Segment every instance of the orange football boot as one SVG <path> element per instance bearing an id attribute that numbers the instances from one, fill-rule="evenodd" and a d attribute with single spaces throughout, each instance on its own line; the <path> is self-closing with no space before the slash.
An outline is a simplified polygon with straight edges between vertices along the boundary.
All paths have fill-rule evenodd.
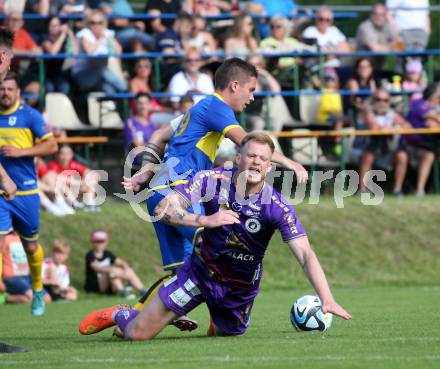
<path id="1" fill-rule="evenodd" d="M 79 332 L 84 335 L 89 335 L 94 334 L 106 329 L 115 325 L 112 319 L 112 316 L 115 311 L 119 309 L 127 309 L 131 307 L 124 305 L 115 306 L 99 310 L 93 312 L 84 317 L 79 326 Z"/>

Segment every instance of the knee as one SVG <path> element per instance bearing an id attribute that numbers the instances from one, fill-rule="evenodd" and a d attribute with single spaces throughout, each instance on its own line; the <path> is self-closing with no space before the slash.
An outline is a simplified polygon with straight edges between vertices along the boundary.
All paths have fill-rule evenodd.
<path id="1" fill-rule="evenodd" d="M 399 151 L 396 155 L 396 163 L 406 165 L 408 162 L 408 154 L 404 151 Z"/>

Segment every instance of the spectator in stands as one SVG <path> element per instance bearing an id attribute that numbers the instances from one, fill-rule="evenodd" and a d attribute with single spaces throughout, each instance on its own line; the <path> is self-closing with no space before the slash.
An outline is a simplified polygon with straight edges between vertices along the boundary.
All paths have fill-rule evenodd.
<path id="1" fill-rule="evenodd" d="M 51 14 L 68 15 L 81 15 L 85 14 L 89 7 L 88 0 L 56 0 L 54 1 L 50 1 L 52 10 Z"/>
<path id="2" fill-rule="evenodd" d="M 66 144 L 60 146 L 56 159 L 48 163 L 47 167 L 49 171 L 53 171 L 58 175 L 57 180 L 64 191 L 68 190 L 77 195 L 76 196 L 75 201 L 71 204 L 74 208 L 78 208 L 93 212 L 100 211 L 99 207 L 95 203 L 96 188 L 99 181 L 99 175 L 82 164 L 74 160 L 73 159 L 73 152 L 70 146 Z M 78 201 L 81 196 L 82 202 Z"/>
<path id="3" fill-rule="evenodd" d="M 217 45 L 215 40 L 211 33 L 207 32 L 206 27 L 206 20 L 200 16 L 197 15 L 192 17 L 191 28 L 189 34 L 182 41 L 184 48 L 187 52 L 190 48 L 195 48 L 204 53 L 212 54 L 216 52 Z"/>
<path id="4" fill-rule="evenodd" d="M 308 39 L 315 39 L 318 46 L 320 47 L 321 51 L 330 52 L 349 52 L 350 50 L 345 36 L 337 27 L 333 25 L 333 13 L 331 9 L 324 7 L 319 9 L 316 19 L 315 25 L 307 27 L 302 34 L 303 38 Z M 326 67 L 337 67 L 341 64 L 339 60 L 333 56 L 327 56 L 325 64 Z"/>
<path id="5" fill-rule="evenodd" d="M 141 21 L 132 21 L 126 18 L 132 16 L 135 14 L 131 6 L 127 0 L 109 0 L 101 2 L 100 8 L 104 14 L 114 16 L 121 16 L 121 18 L 115 18 L 111 20 L 111 28 L 116 31 L 116 37 L 125 52 L 136 52 L 141 53 L 154 50 L 155 46 L 155 42 L 153 37 L 145 32 L 145 23 Z"/>
<path id="6" fill-rule="evenodd" d="M 192 96 L 190 95 L 184 95 L 180 100 L 179 107 L 180 105 L 179 114 L 179 115 L 184 114 L 186 114 L 189 110 L 194 104 L 194 100 Z"/>
<path id="7" fill-rule="evenodd" d="M 281 95 L 273 95 L 275 96 L 261 97 L 256 97 L 254 102 L 246 108 L 247 127 L 247 131 L 262 130 L 266 129 L 266 116 L 269 120 L 267 130 L 281 131 L 284 124 L 292 124 L 294 121 L 289 111 L 284 99 Z M 258 77 L 257 81 L 256 92 L 262 92 L 260 91 L 280 93 L 281 91 L 281 87 L 278 81 L 265 68 L 265 61 L 261 55 L 252 54 L 247 59 L 247 61 L 258 69 Z M 266 104 L 264 103 L 267 98 Z"/>
<path id="8" fill-rule="evenodd" d="M 134 67 L 134 74 L 133 78 L 129 82 L 129 92 L 133 93 L 137 93 L 141 92 L 150 93 L 152 92 L 151 84 L 152 70 L 152 66 L 150 60 L 146 58 L 141 58 L 137 60 L 137 61 Z"/>
<path id="9" fill-rule="evenodd" d="M 6 303 L 32 303 L 32 290 L 31 277 L 26 254 L 22 245 L 20 238 L 17 234 L 13 233 L 6 236 L 3 248 L 3 274 L 0 278 L 0 292 L 7 292 Z M 50 296 L 46 293 L 44 297 L 44 302 L 50 302 Z"/>
<path id="10" fill-rule="evenodd" d="M 252 32 L 253 34 L 254 24 L 252 18 L 248 15 L 242 15 L 234 18 L 234 24 L 231 31 L 231 35 L 225 39 L 224 44 L 224 52 L 229 56 L 236 56 L 244 58 L 250 53 L 255 51 L 258 49 L 258 45 L 257 40 L 253 37 Z"/>
<path id="11" fill-rule="evenodd" d="M 439 155 L 440 140 L 438 135 L 413 135 L 409 136 L 404 136 L 402 140 L 403 142 L 402 148 L 398 153 L 398 159 L 405 170 L 402 176 L 405 176 L 409 155 L 414 153 L 418 156 L 419 162 L 416 195 L 422 197 L 425 193 L 425 187 L 436 155 Z M 438 82 L 430 85 L 424 90 L 422 98 L 414 101 L 411 103 L 409 112 L 407 116 L 407 120 L 413 128 L 440 128 L 440 115 L 438 111 L 440 103 L 440 88 Z M 402 188 L 401 182 L 400 186 L 396 186 L 395 192 L 401 192 Z"/>
<path id="12" fill-rule="evenodd" d="M 227 13 L 231 11 L 231 6 L 230 2 L 226 1 L 212 0 L 186 0 L 186 6 L 191 9 L 192 13 L 202 16 L 213 16 L 221 14 L 222 12 Z"/>
<path id="13" fill-rule="evenodd" d="M 117 53 L 118 54 L 122 52 L 122 48 L 114 36 L 114 32 L 107 28 L 107 20 L 101 11 L 92 10 L 86 20 L 86 27 L 80 31 L 76 35 L 79 45 L 79 52 L 91 55 L 103 55 L 102 58 L 85 59 L 85 58 L 78 59 L 72 68 L 72 77 L 77 84 L 80 91 L 102 91 L 108 94 L 126 91 L 127 87 L 125 80 L 120 79 L 115 72 L 109 68 L 109 58 L 105 55 Z M 120 65 L 120 60 L 115 58 L 115 65 Z"/>
<path id="14" fill-rule="evenodd" d="M 88 4 L 87 0 L 26 0 L 25 11 L 26 14 L 34 14 L 44 16 L 54 16 L 65 15 L 86 14 L 88 8 Z M 25 27 L 31 35 L 35 41 L 39 44 L 43 41 L 43 37 L 47 30 L 47 22 L 40 19 L 26 19 Z"/>
<path id="15" fill-rule="evenodd" d="M 66 264 L 68 260 L 70 252 L 70 246 L 68 242 L 60 239 L 56 239 L 53 244 L 52 249 L 52 257 L 44 259 L 42 273 L 43 283 L 44 287 L 51 297 L 52 301 L 61 301 L 59 300 L 75 301 L 78 295 L 77 291 L 74 287 L 70 285 L 70 273 Z"/>
<path id="16" fill-rule="evenodd" d="M 359 170 L 360 181 L 359 190 L 361 193 L 366 191 L 366 183 L 368 183 L 367 173 L 371 170 L 375 159 L 380 159 L 389 162 L 395 154 L 396 156 L 395 164 L 394 193 L 400 193 L 406 170 L 404 163 L 399 158 L 399 154 L 396 155 L 397 144 L 396 136 L 371 136 L 369 143 L 365 148 L 361 158 Z M 390 103 L 390 94 L 386 89 L 380 88 L 373 93 L 372 102 L 365 110 L 363 119 L 370 130 L 385 130 L 401 128 L 410 128 L 410 124 L 400 115 L 391 108 Z"/>
<path id="17" fill-rule="evenodd" d="M 179 105 L 180 97 L 188 93 L 192 93 L 195 103 L 202 99 L 205 95 L 214 93 L 214 87 L 212 79 L 208 75 L 198 72 L 201 64 L 201 54 L 195 49 L 191 49 L 186 53 L 184 63 L 184 69 L 173 76 L 169 84 L 169 92 L 174 95 L 179 95 L 177 96 L 172 96 L 171 100 L 174 110 L 179 110 Z M 201 95 L 196 94 L 201 92 Z"/>
<path id="18" fill-rule="evenodd" d="M 320 100 L 317 119 L 319 123 L 331 123 L 334 127 L 335 131 L 342 128 L 343 111 L 342 98 L 338 92 L 339 88 L 339 79 L 335 69 L 331 68 L 326 68 L 323 75 L 324 81 L 322 93 Z"/>
<path id="19" fill-rule="evenodd" d="M 126 281 L 142 295 L 146 293 L 146 289 L 136 274 L 126 261 L 116 256 L 111 252 L 107 250 L 109 239 L 108 231 L 102 230 L 95 230 L 91 232 L 90 238 L 93 248 L 85 255 L 86 271 L 86 277 L 85 290 L 88 292 L 114 294 L 116 293 L 126 298 L 128 290 L 123 286 Z"/>
<path id="20" fill-rule="evenodd" d="M 320 97 L 319 106 L 317 116 L 317 122 L 330 125 L 333 130 L 341 130 L 344 125 L 348 125 L 344 117 L 342 99 L 341 95 L 338 93 L 339 87 L 339 78 L 334 68 L 326 68 L 323 76 L 324 80 L 323 84 L 322 93 Z M 340 155 L 341 145 L 341 137 L 321 137 L 317 140 L 323 151 L 325 156 L 332 157 L 336 157 Z"/>
<path id="21" fill-rule="evenodd" d="M 298 8 L 294 0 L 279 0 L 275 1 L 271 0 L 253 0 L 253 3 L 261 4 L 264 14 L 271 18 L 276 15 L 282 15 L 286 17 L 290 17 L 296 15 Z"/>
<path id="22" fill-rule="evenodd" d="M 398 42 L 400 38 L 391 23 L 388 21 L 386 7 L 382 4 L 375 4 L 373 7 L 369 18 L 360 24 L 357 30 L 356 37 L 357 50 L 369 50 L 375 52 L 386 52 L 395 50 Z M 376 69 L 382 69 L 385 57 L 374 57 L 374 64 Z"/>
<path id="23" fill-rule="evenodd" d="M 190 15 L 182 12 L 183 13 L 179 13 L 172 27 L 166 29 L 162 32 L 156 34 L 156 50 L 163 53 L 178 53 L 183 51 L 182 34 L 187 35 L 189 34 L 192 26 L 192 19 Z"/>
<path id="24" fill-rule="evenodd" d="M 144 144 L 148 142 L 151 136 L 156 129 L 156 126 L 150 121 L 151 105 L 151 99 L 149 95 L 145 93 L 138 93 L 135 98 L 135 114 L 127 119 L 124 125 L 125 145 L 127 152 L 130 152 L 134 170 L 140 169 L 142 162 L 142 158 L 138 154 L 142 152 L 144 148 Z"/>
<path id="25" fill-rule="evenodd" d="M 159 17 L 161 14 L 166 13 L 177 14 L 181 12 L 182 8 L 182 2 L 179 0 L 148 0 L 146 7 L 144 12 L 154 17 L 151 21 L 147 22 L 147 26 L 146 31 L 150 33 L 158 34 L 166 31 L 166 29 L 171 29 L 174 23 L 174 19 L 163 19 Z"/>
<path id="26" fill-rule="evenodd" d="M 42 45 L 43 51 L 48 54 L 54 55 L 63 53 L 70 54 L 78 54 L 78 45 L 74 35 L 67 24 L 62 24 L 60 19 L 56 16 L 49 19 L 48 32 L 45 36 Z M 69 73 L 70 71 L 69 64 L 71 59 L 50 59 L 46 60 L 46 92 L 60 92 L 68 95 L 70 91 Z"/>
<path id="27" fill-rule="evenodd" d="M 403 41 L 404 49 L 407 50 L 425 50 L 428 43 L 431 30 L 431 24 L 429 12 L 429 0 L 420 0 L 416 1 L 412 0 L 386 0 L 385 4 L 389 12 L 389 18 L 393 23 L 396 29 Z"/>
<path id="28" fill-rule="evenodd" d="M 11 12 L 6 16 L 5 23 L 5 27 L 14 34 L 13 50 L 14 54 L 41 54 L 42 50 L 34 41 L 29 34 L 23 27 L 24 24 L 22 14 L 17 12 Z M 31 94 L 38 95 L 40 88 L 38 70 L 38 64 L 32 61 L 29 65 L 29 60 L 14 58 L 11 68 L 20 75 L 20 88 L 25 92 Z"/>
<path id="29" fill-rule="evenodd" d="M 361 90 L 365 90 L 376 91 L 376 83 L 374 77 L 374 68 L 371 59 L 366 57 L 362 57 L 357 59 L 354 65 L 352 77 L 348 80 L 347 85 L 347 90 L 355 92 Z M 365 95 L 352 95 L 349 97 L 350 105 L 354 108 L 354 112 L 358 115 L 363 114 L 363 112 L 366 107 L 365 105 L 368 101 L 369 95 Z"/>
<path id="30" fill-rule="evenodd" d="M 26 1 L 5 0 L 0 0 L 0 14 L 7 14 L 11 12 L 16 11 L 22 13 L 24 12 L 24 9 Z"/>
<path id="31" fill-rule="evenodd" d="M 424 73 L 423 66 L 420 60 L 416 59 L 408 61 L 406 65 L 405 71 L 406 71 L 402 85 L 402 89 L 405 91 L 416 91 L 410 96 L 411 101 L 420 99 L 424 96 L 422 92 L 427 86 L 427 82 Z"/>
<path id="32" fill-rule="evenodd" d="M 150 60 L 146 58 L 139 58 L 134 67 L 134 76 L 130 79 L 129 84 L 129 92 L 136 94 L 139 93 L 144 93 L 151 94 L 152 92 L 151 84 L 152 68 Z M 162 111 L 164 109 L 156 99 L 152 98 L 151 101 L 151 111 Z M 131 110 L 135 111 L 135 106 L 133 105 Z"/>
<path id="33" fill-rule="evenodd" d="M 307 45 L 302 43 L 290 36 L 291 24 L 285 16 L 280 15 L 276 15 L 270 19 L 271 36 L 262 40 L 259 45 L 261 50 L 265 52 L 286 53 L 296 51 L 316 51 L 316 47 Z M 276 69 L 281 70 L 285 70 L 295 65 L 297 61 L 294 57 L 280 57 L 277 62 Z"/>

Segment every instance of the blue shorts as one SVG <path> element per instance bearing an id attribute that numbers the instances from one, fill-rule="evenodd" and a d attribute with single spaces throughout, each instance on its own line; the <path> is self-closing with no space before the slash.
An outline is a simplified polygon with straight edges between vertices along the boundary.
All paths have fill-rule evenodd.
<path id="1" fill-rule="evenodd" d="M 9 233 L 14 229 L 19 235 L 22 238 L 29 241 L 38 241 L 40 222 L 40 198 L 38 193 L 34 194 L 16 196 L 13 200 L 8 201 L 2 196 L 0 196 L 0 235 L 5 235 Z"/>
<path id="2" fill-rule="evenodd" d="M 195 268 L 195 263 L 197 256 L 193 255 L 177 271 L 176 275 L 164 283 L 160 288 L 158 294 L 160 298 L 167 308 L 173 311 L 180 316 L 185 315 L 202 303 L 206 302 L 211 317 L 215 325 L 226 335 L 240 335 L 246 332 L 250 319 L 251 311 L 255 297 L 258 293 L 258 289 L 251 291 L 244 291 L 228 286 L 224 283 L 215 281 L 209 277 L 209 272 L 205 269 L 200 271 L 200 267 Z"/>
<path id="3" fill-rule="evenodd" d="M 28 291 L 32 289 L 32 284 L 31 277 L 32 276 L 29 275 L 25 276 L 16 276 L 4 279 L 4 283 L 6 287 L 6 291 L 8 294 L 15 295 L 22 295 L 26 293 Z"/>
<path id="4" fill-rule="evenodd" d="M 157 221 L 152 224 L 153 225 L 157 235 L 160 247 L 164 270 L 172 270 L 177 268 L 192 254 L 194 240 L 197 233 L 202 228 L 188 227 L 176 227 Z M 153 214 L 154 209 L 161 200 L 169 193 L 173 190 L 169 189 L 161 189 L 160 192 L 156 192 L 147 199 L 147 208 L 150 215 Z M 203 214 L 203 207 L 195 212 Z M 187 210 L 192 213 L 194 212 L 192 208 L 188 208 Z"/>

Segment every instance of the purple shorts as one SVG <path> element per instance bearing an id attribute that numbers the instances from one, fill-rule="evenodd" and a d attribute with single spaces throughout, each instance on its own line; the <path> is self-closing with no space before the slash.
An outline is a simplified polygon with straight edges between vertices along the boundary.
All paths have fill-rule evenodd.
<path id="1" fill-rule="evenodd" d="M 258 289 L 250 292 L 237 289 L 216 281 L 209 277 L 206 269 L 197 262 L 198 257 L 193 254 L 177 271 L 176 275 L 161 286 L 159 290 L 159 296 L 165 305 L 180 316 L 185 315 L 202 303 L 206 302 L 208 308 L 212 319 L 215 325 L 226 335 L 241 335 L 245 332 L 250 321 L 250 315 L 254 299 L 258 293 Z"/>

